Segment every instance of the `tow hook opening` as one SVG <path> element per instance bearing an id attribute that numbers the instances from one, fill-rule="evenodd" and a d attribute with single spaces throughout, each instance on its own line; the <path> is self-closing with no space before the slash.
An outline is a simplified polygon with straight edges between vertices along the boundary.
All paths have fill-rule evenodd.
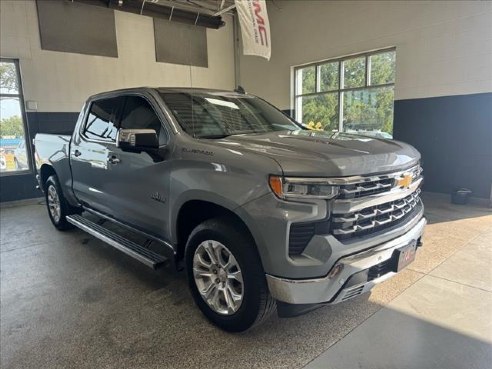
<path id="1" fill-rule="evenodd" d="M 328 278 L 331 279 L 335 277 L 341 273 L 344 267 L 344 264 L 339 263 L 334 266 L 328 274 Z"/>

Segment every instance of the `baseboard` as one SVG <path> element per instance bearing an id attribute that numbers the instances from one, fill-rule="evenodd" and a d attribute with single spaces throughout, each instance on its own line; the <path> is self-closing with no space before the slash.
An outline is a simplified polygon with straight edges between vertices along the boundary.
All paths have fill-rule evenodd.
<path id="1" fill-rule="evenodd" d="M 492 208 L 492 199 L 474 197 L 473 196 L 469 198 L 469 202 L 467 202 L 471 205 L 488 208 Z M 423 195 L 428 194 L 434 197 L 438 197 L 444 200 L 451 202 L 451 194 L 427 191 L 423 191 Z"/>
<path id="2" fill-rule="evenodd" d="M 37 197 L 39 198 L 34 198 L 19 200 L 3 202 L 0 203 L 0 208 L 8 208 L 20 206 L 32 205 L 36 205 L 40 204 L 44 202 L 44 197 Z"/>

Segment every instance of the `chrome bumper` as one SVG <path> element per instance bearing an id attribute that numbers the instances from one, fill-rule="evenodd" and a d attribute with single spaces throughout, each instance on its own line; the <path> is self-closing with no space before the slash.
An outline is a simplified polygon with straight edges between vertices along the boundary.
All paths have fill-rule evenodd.
<path id="1" fill-rule="evenodd" d="M 360 283 L 345 288 L 343 287 L 349 278 L 362 271 L 370 268 L 390 259 L 396 249 L 400 248 L 420 239 L 426 224 L 426 219 L 422 217 L 411 229 L 404 234 L 394 239 L 363 252 L 342 258 L 335 265 L 332 270 L 338 266 L 342 270 L 338 273 L 330 273 L 325 277 L 313 279 L 298 280 L 281 278 L 266 274 L 268 286 L 271 294 L 277 300 L 292 304 L 336 303 L 347 300 L 370 290 L 377 284 L 391 277 L 397 273 L 391 271 L 373 280 Z"/>
<path id="2" fill-rule="evenodd" d="M 42 191 L 43 190 L 41 182 L 41 178 L 39 174 L 35 174 L 37 175 L 35 177 L 38 184 L 36 185 L 36 189 L 38 189 Z"/>

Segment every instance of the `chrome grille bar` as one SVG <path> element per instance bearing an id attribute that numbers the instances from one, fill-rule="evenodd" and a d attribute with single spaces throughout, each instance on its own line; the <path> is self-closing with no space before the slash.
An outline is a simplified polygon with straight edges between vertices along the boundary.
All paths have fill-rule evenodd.
<path id="1" fill-rule="evenodd" d="M 413 182 L 421 176 L 422 168 L 418 165 L 413 167 L 406 170 L 377 176 L 362 177 L 362 176 L 349 177 L 345 178 L 331 179 L 330 182 L 335 181 L 339 187 L 339 194 L 338 199 L 354 199 L 387 192 L 391 191 L 393 187 L 397 186 L 398 179 L 405 175 L 411 174 Z"/>
<path id="2" fill-rule="evenodd" d="M 356 212 L 342 215 L 334 214 L 332 221 L 332 233 L 336 236 L 356 236 L 361 233 L 369 231 L 383 226 L 387 226 L 398 221 L 411 212 L 420 202 L 419 195 L 421 191 L 418 189 L 404 198 L 395 200 L 384 204 L 378 205 Z"/>
<path id="3" fill-rule="evenodd" d="M 386 179 L 392 179 L 400 177 L 404 174 L 410 173 L 414 179 L 419 177 L 423 169 L 418 165 L 416 165 L 407 169 L 385 174 L 369 176 L 353 176 L 349 177 L 327 178 L 320 178 L 320 181 L 327 184 L 332 185 L 344 186 L 349 185 L 361 185 L 367 183 L 373 182 L 382 181 Z"/>
<path id="4" fill-rule="evenodd" d="M 413 181 L 408 188 L 402 189 L 394 186 L 391 190 L 385 192 L 352 199 L 338 199 L 334 201 L 333 208 L 333 214 L 337 215 L 341 213 L 345 215 L 351 213 L 359 212 L 365 209 L 403 199 L 416 191 L 420 186 L 423 180 L 423 177 L 419 177 Z M 402 208 L 405 204 L 400 202 L 396 205 Z"/>

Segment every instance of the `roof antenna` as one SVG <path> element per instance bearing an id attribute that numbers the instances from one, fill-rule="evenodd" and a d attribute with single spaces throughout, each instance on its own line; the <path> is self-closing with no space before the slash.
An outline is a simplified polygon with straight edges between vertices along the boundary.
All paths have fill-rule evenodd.
<path id="1" fill-rule="evenodd" d="M 236 89 L 234 91 L 237 93 L 242 94 L 246 94 L 246 92 L 244 88 L 240 85 L 238 85 Z"/>

